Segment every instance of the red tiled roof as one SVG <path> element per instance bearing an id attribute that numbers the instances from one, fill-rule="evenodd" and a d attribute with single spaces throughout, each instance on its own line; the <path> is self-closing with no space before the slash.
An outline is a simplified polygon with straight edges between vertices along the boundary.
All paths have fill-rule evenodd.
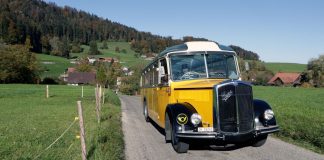
<path id="1" fill-rule="evenodd" d="M 268 84 L 274 84 L 274 83 L 278 78 L 285 84 L 292 84 L 299 79 L 300 75 L 300 73 L 285 73 L 279 72 L 275 74 L 274 77 L 273 77 L 269 80 Z"/>
<path id="2" fill-rule="evenodd" d="M 99 60 L 105 62 L 112 62 L 113 59 L 115 61 L 113 62 L 118 62 L 118 59 L 110 57 L 100 57 Z"/>
<path id="3" fill-rule="evenodd" d="M 76 71 L 76 68 L 70 67 L 69 67 L 67 71 L 67 73 L 71 73 Z"/>

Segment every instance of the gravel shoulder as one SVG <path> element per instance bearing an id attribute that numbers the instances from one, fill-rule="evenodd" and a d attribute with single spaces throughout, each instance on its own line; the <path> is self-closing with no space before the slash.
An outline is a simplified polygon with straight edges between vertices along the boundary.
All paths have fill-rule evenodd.
<path id="1" fill-rule="evenodd" d="M 199 159 L 203 159 L 232 160 L 287 160 L 289 159 L 294 160 L 298 159 L 313 160 L 324 160 L 324 156 L 294 145 L 287 143 L 275 138 L 269 137 L 265 145 L 261 147 L 255 148 L 250 146 L 241 148 L 207 147 L 209 146 L 203 147 L 203 146 L 192 148 L 185 154 L 177 154 L 169 143 L 165 143 L 163 134 L 154 124 L 145 122 L 142 112 L 142 108 L 140 98 L 135 96 L 128 96 L 122 95 L 120 96 L 122 107 L 122 120 L 125 145 L 125 154 L 127 160 L 172 160 L 177 159 L 182 160 Z"/>

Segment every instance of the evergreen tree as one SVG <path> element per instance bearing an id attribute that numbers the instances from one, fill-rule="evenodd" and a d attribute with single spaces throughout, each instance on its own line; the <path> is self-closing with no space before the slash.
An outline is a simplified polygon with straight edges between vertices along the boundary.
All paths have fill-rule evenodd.
<path id="1" fill-rule="evenodd" d="M 60 56 L 68 58 L 71 56 L 69 54 L 70 50 L 69 43 L 67 39 L 65 38 L 63 38 L 62 43 L 59 45 L 61 45 L 59 51 L 60 49 L 61 55 Z"/>
<path id="2" fill-rule="evenodd" d="M 87 54 L 92 55 L 96 55 L 100 54 L 100 53 L 97 46 L 97 42 L 96 41 L 92 41 L 90 42 L 90 46 L 89 53 Z"/>
<path id="3" fill-rule="evenodd" d="M 115 52 L 119 53 L 120 51 L 119 47 L 115 47 Z"/>
<path id="4" fill-rule="evenodd" d="M 107 41 L 103 41 L 102 47 L 100 48 L 104 49 L 108 49 L 108 46 Z"/>

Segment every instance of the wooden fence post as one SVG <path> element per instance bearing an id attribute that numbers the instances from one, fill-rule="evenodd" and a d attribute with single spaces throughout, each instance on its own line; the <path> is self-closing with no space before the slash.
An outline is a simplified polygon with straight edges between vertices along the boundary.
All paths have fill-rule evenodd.
<path id="1" fill-rule="evenodd" d="M 101 92 L 102 90 L 100 85 L 98 92 L 98 101 L 99 113 L 101 113 L 101 99 L 102 93 Z"/>
<path id="2" fill-rule="evenodd" d="M 81 89 L 82 91 L 81 97 L 83 98 L 84 94 L 83 85 Z"/>
<path id="3" fill-rule="evenodd" d="M 103 86 L 99 85 L 99 98 L 103 97 L 102 96 L 102 87 Z"/>
<path id="4" fill-rule="evenodd" d="M 99 124 L 100 122 L 100 114 L 99 105 L 100 105 L 99 102 L 100 97 L 99 99 L 98 89 L 99 90 L 97 86 L 95 89 L 96 104 L 96 108 L 97 120 Z"/>
<path id="5" fill-rule="evenodd" d="M 46 98 L 49 98 L 49 87 L 50 86 L 46 85 Z"/>
<path id="6" fill-rule="evenodd" d="M 102 104 L 106 103 L 105 102 L 105 88 L 103 88 L 102 100 Z"/>
<path id="7" fill-rule="evenodd" d="M 80 132 L 81 149 L 82 153 L 82 160 L 86 160 L 87 158 L 86 146 L 85 139 L 85 132 L 83 120 L 83 113 L 82 108 L 81 101 L 77 101 L 77 106 L 79 118 Z"/>

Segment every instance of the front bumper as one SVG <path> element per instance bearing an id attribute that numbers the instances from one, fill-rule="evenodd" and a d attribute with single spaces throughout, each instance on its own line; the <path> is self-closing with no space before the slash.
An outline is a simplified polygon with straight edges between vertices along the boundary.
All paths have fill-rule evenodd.
<path id="1" fill-rule="evenodd" d="M 254 138 L 260 135 L 268 134 L 276 132 L 280 131 L 279 130 L 279 126 L 275 125 L 276 126 L 260 127 L 256 127 L 256 129 L 247 133 L 233 133 L 213 132 L 195 132 L 191 130 L 189 131 L 179 131 L 176 136 L 179 138 L 188 139 L 193 139 L 212 140 L 232 141 L 234 142 L 245 141 L 247 141 L 246 140 Z"/>

